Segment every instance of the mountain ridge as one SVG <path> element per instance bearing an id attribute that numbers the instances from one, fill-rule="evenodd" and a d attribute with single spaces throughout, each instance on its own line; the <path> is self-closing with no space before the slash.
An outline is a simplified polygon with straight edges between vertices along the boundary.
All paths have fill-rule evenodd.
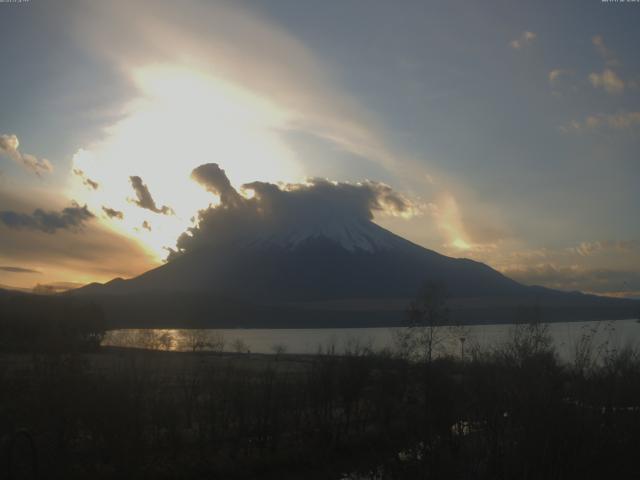
<path id="1" fill-rule="evenodd" d="M 274 236 L 270 233 L 206 246 L 178 255 L 163 265 L 128 280 L 117 278 L 103 284 L 92 284 L 68 293 L 88 297 L 102 305 L 111 320 L 120 326 L 159 326 L 176 328 L 188 326 L 272 328 L 362 326 L 397 326 L 406 321 L 405 308 L 426 281 L 442 283 L 447 289 L 453 320 L 463 323 L 503 323 L 517 320 L 523 307 L 537 307 L 545 321 L 630 318 L 640 307 L 640 302 L 589 295 L 577 292 L 564 292 L 537 286 L 527 286 L 510 279 L 487 265 L 470 259 L 449 257 L 417 245 L 372 223 L 348 237 L 343 230 L 337 238 L 329 236 L 322 228 L 291 236 L 286 230 Z"/>
<path id="2" fill-rule="evenodd" d="M 332 238 L 322 234 L 292 237 L 297 241 L 287 242 L 289 235 L 273 236 L 230 242 L 223 246 L 205 247 L 177 256 L 171 261 L 131 279 L 114 279 L 104 284 L 94 284 L 75 291 L 79 293 L 97 289 L 105 293 L 125 293 L 157 291 L 210 291 L 241 299 L 265 298 L 259 291 L 269 292 L 269 296 L 278 300 L 308 299 L 313 300 L 333 298 L 414 296 L 425 281 L 437 281 L 445 284 L 452 296 L 470 296 L 488 294 L 512 293 L 521 288 L 527 288 L 501 274 L 485 264 L 469 259 L 448 257 L 415 244 L 372 223 L 376 237 L 361 237 L 351 244 L 345 245 L 345 238 Z M 241 283 L 243 288 L 253 291 L 250 296 L 229 289 L 230 284 Z M 280 288 L 276 295 L 273 286 L 274 281 L 285 282 L 286 288 Z M 309 288 L 306 293 L 298 292 L 302 284 Z M 476 277 L 480 277 L 483 281 L 473 287 Z M 241 277 L 241 282 L 236 282 L 236 277 Z"/>

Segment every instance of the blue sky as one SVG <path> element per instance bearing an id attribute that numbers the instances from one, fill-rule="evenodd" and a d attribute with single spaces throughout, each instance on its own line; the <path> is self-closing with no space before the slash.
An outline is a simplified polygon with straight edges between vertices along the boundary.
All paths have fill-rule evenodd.
<path id="1" fill-rule="evenodd" d="M 197 187 L 186 184 L 191 168 L 211 160 L 220 164 L 237 185 L 251 180 L 294 181 L 317 176 L 342 181 L 374 180 L 387 183 L 417 206 L 411 219 L 381 214 L 376 222 L 430 249 L 484 261 L 519 280 L 562 288 L 630 296 L 640 293 L 640 223 L 637 219 L 640 137 L 640 58 L 637 54 L 640 3 L 566 2 L 393 2 L 371 1 L 310 2 L 268 0 L 257 2 L 75 2 L 0 4 L 0 48 L 4 65 L 0 81 L 0 135 L 5 135 L 5 148 L 0 156 L 0 211 L 30 214 L 36 208 L 60 212 L 74 201 L 87 206 L 96 216 L 85 228 L 50 233 L 0 224 L 0 267 L 0 285 L 28 287 L 37 283 L 83 282 L 137 274 L 158 262 L 206 199 L 195 192 L 176 206 L 176 218 L 136 210 L 128 177 L 139 174 L 160 205 L 178 202 L 174 197 Z M 24 154 L 49 161 L 53 171 L 37 167 Z M 102 206 L 123 212 L 125 221 L 104 215 Z M 19 156 L 7 146 L 12 134 L 19 140 Z M 117 250 L 108 260 L 100 250 L 106 243 Z M 143 220 L 154 226 L 153 232 L 141 227 Z M 41 273 L 15 272 L 16 267 Z M 93 190 L 87 178 L 101 186 Z"/>

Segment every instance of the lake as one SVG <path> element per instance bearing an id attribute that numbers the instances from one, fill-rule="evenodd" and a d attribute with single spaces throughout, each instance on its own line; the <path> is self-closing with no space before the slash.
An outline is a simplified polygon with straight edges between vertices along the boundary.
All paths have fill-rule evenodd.
<path id="1" fill-rule="evenodd" d="M 332 329 L 221 329 L 199 330 L 177 329 L 125 329 L 108 331 L 101 345 L 186 351 L 196 349 L 235 352 L 268 353 L 281 352 L 300 354 L 313 354 L 319 351 L 341 353 L 346 351 L 367 348 L 377 351 L 384 349 L 394 350 L 397 346 L 396 338 L 399 328 L 350 328 Z M 570 361 L 574 355 L 576 343 L 586 335 L 590 336 L 593 345 L 604 350 L 620 349 L 626 347 L 636 347 L 640 345 L 640 323 L 635 319 L 604 322 L 560 322 L 547 324 L 551 338 L 561 359 Z M 461 355 L 463 347 L 467 354 L 475 348 L 487 350 L 509 340 L 514 333 L 515 326 L 511 324 L 477 325 L 454 328 L 438 327 L 437 336 L 442 341 L 436 350 L 438 354 Z"/>

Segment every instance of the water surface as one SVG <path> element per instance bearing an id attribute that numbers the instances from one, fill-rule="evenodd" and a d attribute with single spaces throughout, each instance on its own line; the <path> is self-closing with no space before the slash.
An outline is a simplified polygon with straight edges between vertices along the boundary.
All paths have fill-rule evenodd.
<path id="1" fill-rule="evenodd" d="M 269 353 L 282 352 L 302 354 L 313 354 L 319 351 L 341 353 L 367 348 L 376 351 L 384 349 L 396 350 L 398 328 L 332 328 L 328 329 L 215 329 L 199 330 L 177 329 L 125 329 L 109 331 L 102 345 L 189 351 L 187 350 L 209 350 L 233 352 Z M 637 347 L 640 343 L 640 323 L 635 319 L 604 322 L 561 322 L 547 324 L 550 336 L 561 359 L 568 360 L 573 358 L 576 346 L 580 339 L 588 336 L 596 349 L 612 351 L 626 347 Z M 460 328 L 438 327 L 437 332 L 439 343 L 436 353 L 441 354 L 468 355 L 475 349 L 487 350 L 496 347 L 512 338 L 516 327 L 511 324 L 477 325 Z"/>

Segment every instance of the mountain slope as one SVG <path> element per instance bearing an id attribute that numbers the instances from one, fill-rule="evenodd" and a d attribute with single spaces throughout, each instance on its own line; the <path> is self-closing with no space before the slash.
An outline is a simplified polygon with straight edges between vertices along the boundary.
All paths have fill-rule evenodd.
<path id="1" fill-rule="evenodd" d="M 264 303 L 345 298 L 393 298 L 414 296 L 425 281 L 444 282 L 450 295 L 455 297 L 512 295 L 525 292 L 527 288 L 511 280 L 485 265 L 468 259 L 454 259 L 420 247 L 370 222 L 370 225 L 305 232 L 287 232 L 277 235 L 271 234 L 216 248 L 203 248 L 183 255 L 162 266 L 133 279 L 116 281 L 102 286 L 95 285 L 83 288 L 83 292 L 118 294 L 152 292 L 208 292 L 233 298 L 256 301 Z"/>
<path id="2" fill-rule="evenodd" d="M 116 279 L 103 285 L 93 284 L 70 293 L 90 297 L 104 308 L 107 318 L 114 327 L 171 327 L 192 326 L 227 327 L 293 327 L 382 326 L 397 325 L 406 320 L 405 308 L 424 282 L 432 281 L 444 283 L 451 298 L 449 302 L 454 320 L 463 323 L 491 323 L 516 321 L 523 307 L 537 306 L 544 321 L 629 318 L 638 311 L 638 302 L 556 291 L 540 287 L 524 286 L 508 278 L 484 264 L 470 260 L 450 258 L 414 244 L 370 222 L 368 224 L 320 226 L 308 229 L 273 231 L 223 244 L 201 248 L 179 256 L 166 264 L 130 280 Z"/>
<path id="3" fill-rule="evenodd" d="M 628 318 L 638 303 L 520 285 L 484 264 L 470 260 L 450 258 L 414 244 L 376 225 L 372 220 L 376 212 L 411 215 L 414 205 L 387 185 L 370 181 L 357 183 L 337 182 L 316 178 L 297 184 L 250 183 L 242 186 L 242 194 L 235 189 L 219 165 L 209 162 L 192 170 L 192 178 L 219 199 L 219 203 L 199 211 L 194 225 L 180 236 L 166 264 L 130 280 L 116 279 L 103 285 L 92 284 L 69 294 L 90 296 L 103 306 L 111 320 L 122 324 L 167 325 L 178 326 L 193 323 L 221 326 L 348 326 L 396 324 L 407 319 L 404 311 L 409 300 L 415 297 L 425 282 L 443 283 L 458 320 L 468 322 L 513 321 L 515 308 L 521 305 L 544 307 L 548 318 Z"/>

